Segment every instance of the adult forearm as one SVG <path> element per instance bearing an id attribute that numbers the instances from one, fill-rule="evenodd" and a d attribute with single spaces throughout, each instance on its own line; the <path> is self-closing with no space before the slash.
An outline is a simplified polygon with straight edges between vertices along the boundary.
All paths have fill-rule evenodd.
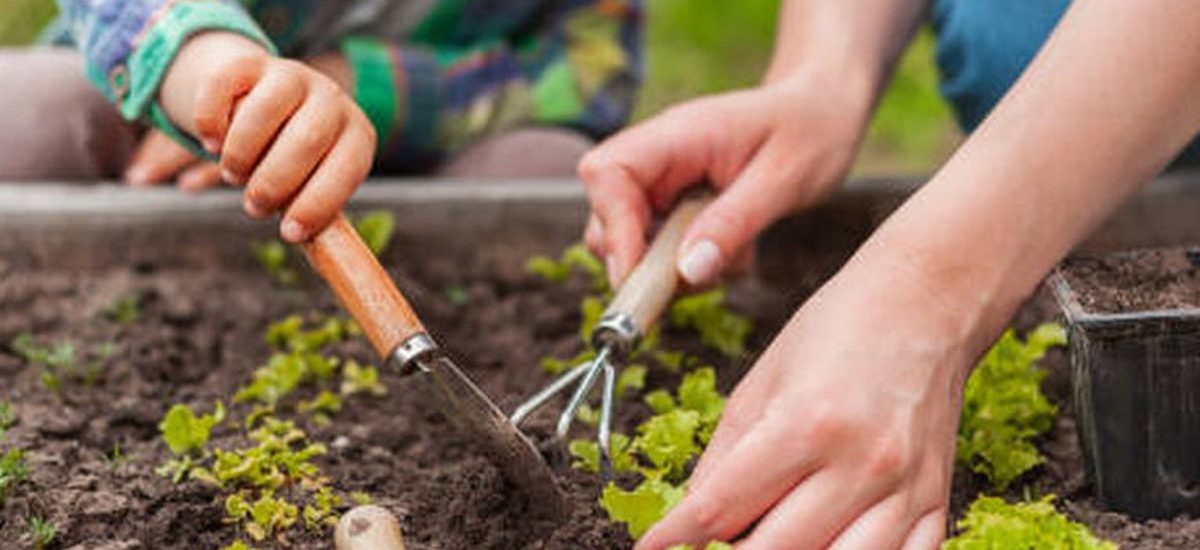
<path id="1" fill-rule="evenodd" d="M 860 264 L 884 257 L 915 268 L 923 276 L 946 317 L 979 352 L 1054 263 L 1094 229 L 1141 184 L 1149 180 L 1179 152 L 1200 125 L 1200 103 L 1194 95 L 1200 84 L 1200 5 L 1195 2 L 1098 0 L 1074 4 L 1036 60 L 988 119 L 923 190 L 891 218 L 852 262 Z"/>
<path id="2" fill-rule="evenodd" d="M 799 72 L 816 70 L 836 73 L 846 88 L 861 87 L 874 99 L 885 83 L 897 58 L 908 42 L 929 0 L 841 0 L 834 2 L 823 0 L 786 0 L 781 9 L 773 58 L 765 79 L 769 83 L 785 79 Z"/>

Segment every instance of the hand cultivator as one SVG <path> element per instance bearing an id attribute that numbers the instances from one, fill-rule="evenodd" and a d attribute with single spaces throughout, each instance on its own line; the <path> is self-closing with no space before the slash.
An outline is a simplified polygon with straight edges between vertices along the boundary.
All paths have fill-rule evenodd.
<path id="1" fill-rule="evenodd" d="M 597 351 L 595 358 L 570 369 L 518 407 L 509 418 L 513 426 L 519 427 L 527 418 L 551 399 L 578 381 L 566 407 L 558 419 L 555 435 L 561 444 L 565 441 L 578 409 L 587 399 L 599 378 L 603 376 L 600 416 L 597 430 L 602 474 L 606 479 L 611 475 L 610 439 L 617 364 L 627 356 L 668 306 L 679 284 L 675 264 L 676 255 L 686 230 L 699 212 L 712 201 L 711 193 L 689 196 L 679 203 L 660 231 L 646 254 L 622 285 L 590 336 L 591 343 Z"/>

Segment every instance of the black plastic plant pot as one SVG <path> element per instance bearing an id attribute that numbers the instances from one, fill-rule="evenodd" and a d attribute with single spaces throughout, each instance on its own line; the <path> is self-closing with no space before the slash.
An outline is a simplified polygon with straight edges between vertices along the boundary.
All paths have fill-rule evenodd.
<path id="1" fill-rule="evenodd" d="M 1073 278 L 1069 261 L 1052 276 L 1049 282 L 1069 324 L 1069 347 L 1078 430 L 1087 472 L 1102 506 L 1140 519 L 1173 517 L 1181 514 L 1200 515 L 1200 308 L 1151 308 L 1115 312 L 1097 311 L 1087 294 L 1094 291 Z M 1200 256 L 1191 251 L 1185 253 L 1194 266 L 1200 265 Z M 1122 261 L 1133 253 L 1110 255 L 1108 261 Z"/>

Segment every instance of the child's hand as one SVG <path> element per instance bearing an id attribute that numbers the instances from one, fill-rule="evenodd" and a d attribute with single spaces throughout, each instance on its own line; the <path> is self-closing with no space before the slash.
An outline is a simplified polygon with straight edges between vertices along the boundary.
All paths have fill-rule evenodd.
<path id="1" fill-rule="evenodd" d="M 230 33 L 207 33 L 191 38 L 176 58 L 160 91 L 160 100 L 171 119 L 198 138 L 207 150 L 220 155 L 220 177 L 233 185 L 245 185 L 243 205 L 248 214 L 260 219 L 284 209 L 281 237 L 292 242 L 304 241 L 326 226 L 368 174 L 374 156 L 376 139 L 372 125 L 354 102 L 334 81 L 300 62 L 273 57 L 255 43 Z"/>
<path id="2" fill-rule="evenodd" d="M 151 130 L 142 139 L 125 173 L 125 180 L 132 186 L 150 186 L 175 178 L 183 191 L 196 192 L 221 184 L 220 169 L 217 164 L 201 160 L 158 130 Z"/>

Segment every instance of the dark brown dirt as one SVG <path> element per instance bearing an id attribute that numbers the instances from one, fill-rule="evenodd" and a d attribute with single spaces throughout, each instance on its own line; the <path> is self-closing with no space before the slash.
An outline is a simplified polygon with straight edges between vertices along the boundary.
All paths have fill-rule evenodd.
<path id="1" fill-rule="evenodd" d="M 1073 258 L 1065 262 L 1063 272 L 1081 305 L 1087 310 L 1099 313 L 1118 313 L 1159 310 L 1200 308 L 1200 249 L 1171 248 L 1139 250 L 1111 255 Z"/>
<path id="2" fill-rule="evenodd" d="M 206 411 L 216 399 L 228 400 L 270 353 L 261 338 L 269 322 L 293 313 L 336 314 L 337 308 L 321 286 L 309 280 L 304 290 L 277 290 L 262 273 L 163 270 L 142 266 L 84 275 L 9 269 L 0 280 L 0 398 L 14 403 L 20 418 L 4 443 L 29 450 L 31 475 L 0 512 L 0 549 L 21 548 L 28 516 L 48 517 L 61 527 L 58 548 L 153 549 L 214 549 L 233 540 L 237 528 L 222 523 L 223 507 L 217 492 L 195 481 L 176 486 L 152 472 L 168 455 L 155 426 L 171 403 L 182 402 Z M 365 491 L 399 516 L 411 549 L 510 548 L 556 549 L 627 548 L 631 542 L 622 527 L 610 524 L 595 503 L 600 487 L 593 476 L 566 469 L 565 482 L 575 506 L 571 521 L 543 535 L 525 519 L 524 505 L 469 440 L 457 434 L 425 398 L 417 381 L 388 376 L 386 398 L 351 398 L 329 427 L 303 425 L 312 439 L 328 444 L 331 452 L 317 461 L 340 491 Z M 579 280 L 565 287 L 546 284 L 520 273 L 483 273 L 465 259 L 394 273 L 432 329 L 487 392 L 507 410 L 548 379 L 536 364 L 543 355 L 570 356 L 577 350 L 578 303 L 585 292 Z M 1065 357 L 1060 353 L 1049 358 L 1047 389 L 1064 414 L 1042 445 L 1049 462 L 1026 479 L 1033 495 L 1051 491 L 1061 496 L 1061 508 L 1127 548 L 1200 548 L 1200 521 L 1138 522 L 1098 510 L 1082 472 L 1069 403 L 1070 389 Z M 119 349 L 93 388 L 70 382 L 61 398 L 41 387 L 38 369 L 24 365 L 4 345 L 22 331 L 48 341 L 71 341 L 82 347 L 113 340 Z M 809 289 L 790 289 L 785 295 L 748 280 L 730 289 L 735 310 L 752 315 L 758 324 L 750 349 L 760 351 Z M 722 390 L 729 390 L 753 360 L 727 361 L 699 349 L 691 337 L 667 331 L 665 347 L 697 353 L 716 366 Z M 125 327 L 103 319 L 99 312 L 118 297 L 140 295 L 144 312 L 134 324 Z M 982 489 L 981 481 L 959 471 L 952 500 L 955 516 Z M 1041 295 L 1020 313 L 1015 323 L 1025 329 L 1054 315 L 1052 301 Z M 286 548 L 330 548 L 330 533 L 312 534 L 295 528 Z M 647 412 L 638 400 L 622 403 L 616 424 L 628 432 Z M 365 361 L 372 358 L 364 341 L 340 343 L 336 354 Z M 532 421 L 531 433 L 544 440 L 553 419 L 543 414 Z M 228 427 L 213 436 L 216 447 L 236 444 L 240 436 Z M 674 385 L 678 375 L 652 370 L 650 387 Z M 127 459 L 114 465 L 104 458 L 118 444 Z M 467 305 L 454 305 L 446 290 L 465 291 Z M 235 418 L 248 412 L 240 405 L 232 410 Z"/>

